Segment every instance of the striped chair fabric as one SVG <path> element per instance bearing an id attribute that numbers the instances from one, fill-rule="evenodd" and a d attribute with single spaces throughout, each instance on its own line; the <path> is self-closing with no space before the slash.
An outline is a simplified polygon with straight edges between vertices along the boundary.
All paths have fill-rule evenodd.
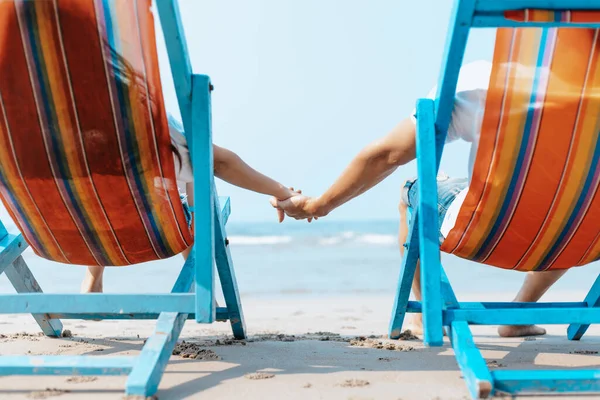
<path id="1" fill-rule="evenodd" d="M 151 0 L 48 0 L 36 1 L 13 0 L 0 3 L 0 198 L 29 244 L 39 256 L 62 263 L 86 265 L 121 266 L 169 257 L 186 249 L 193 242 L 177 190 L 170 139 L 159 74 Z"/>
<path id="2" fill-rule="evenodd" d="M 600 258 L 600 140 L 600 51 L 599 30 L 593 29 L 542 28 L 498 29 L 491 77 L 479 146 L 470 187 L 454 227 L 442 245 L 442 250 L 467 259 L 507 269 L 526 271 L 539 271 L 585 265 Z M 558 18 L 600 20 L 599 13 L 530 11 L 512 14 L 507 17 L 542 21 Z"/>

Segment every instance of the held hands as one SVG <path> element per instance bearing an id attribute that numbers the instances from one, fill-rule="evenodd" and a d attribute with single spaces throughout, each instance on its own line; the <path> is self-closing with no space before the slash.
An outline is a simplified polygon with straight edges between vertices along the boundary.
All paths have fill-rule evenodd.
<path id="1" fill-rule="evenodd" d="M 316 211 L 315 203 L 315 199 L 307 196 L 302 195 L 302 190 L 295 191 L 291 187 L 292 195 L 286 199 L 278 199 L 275 197 L 270 198 L 270 204 L 277 209 L 279 222 L 283 222 L 285 215 L 298 220 L 307 219 L 309 223 L 314 219 L 316 220 L 323 215 L 319 215 Z"/>

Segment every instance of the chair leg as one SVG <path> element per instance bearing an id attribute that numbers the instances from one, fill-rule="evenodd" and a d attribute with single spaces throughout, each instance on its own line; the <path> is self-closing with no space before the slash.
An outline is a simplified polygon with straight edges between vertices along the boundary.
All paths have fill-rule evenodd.
<path id="1" fill-rule="evenodd" d="M 419 184 L 417 188 L 419 216 L 418 223 L 419 243 L 419 253 L 421 278 L 424 343 L 428 346 L 441 346 L 443 342 L 442 300 L 441 271 L 438 214 L 437 171 L 436 150 L 436 134 L 434 109 L 435 103 L 429 99 L 419 99 L 417 104 L 416 148 L 417 152 L 417 165 Z"/>
<path id="2" fill-rule="evenodd" d="M 461 321 L 451 322 L 449 335 L 457 362 L 466 382 L 472 398 L 477 399 L 487 398 L 491 393 L 493 389 L 493 378 L 479 350 L 476 346 L 471 332 L 467 322 Z"/>
<path id="3" fill-rule="evenodd" d="M 23 258 L 20 255 L 14 262 L 5 269 L 5 273 L 13 286 L 18 293 L 42 293 L 42 290 Z M 59 337 L 62 332 L 62 323 L 57 319 L 52 319 L 48 314 L 33 314 L 33 316 L 43 332 L 46 336 L 55 337 Z"/>
<path id="4" fill-rule="evenodd" d="M 600 307 L 600 275 L 593 284 L 584 301 L 586 302 L 588 307 Z M 589 327 L 589 324 L 582 325 L 580 324 L 570 324 L 567 330 L 567 335 L 569 340 L 580 340 L 585 333 Z"/>
<path id="5" fill-rule="evenodd" d="M 144 396 L 151 396 L 155 394 L 164 372 L 168 364 L 170 357 L 189 314 L 163 312 L 158 317 L 155 332 L 146 342 L 127 380 L 126 391 L 127 395 Z M 185 262 L 172 289 L 171 293 L 186 293 L 193 290 L 195 257 L 196 252 L 192 251 Z"/>
<path id="6" fill-rule="evenodd" d="M 215 203 L 215 260 L 228 312 L 229 319 L 232 327 L 234 337 L 237 339 L 246 339 L 246 331 L 245 324 L 241 302 L 231 256 L 226 236 L 225 228 L 219 211 L 220 207 L 217 200 Z"/>
<path id="7" fill-rule="evenodd" d="M 457 298 L 454 292 L 447 276 L 442 265 L 441 272 L 441 291 L 442 299 L 446 308 L 459 308 L 460 306 Z"/>
<path id="8" fill-rule="evenodd" d="M 414 211 L 409 232 L 410 232 L 408 247 L 405 253 L 400 271 L 399 279 L 391 318 L 389 326 L 389 338 L 396 339 L 400 338 L 403 323 L 406 313 L 409 298 L 418 260 L 419 246 L 419 242 L 418 233 L 416 229 L 418 216 L 418 210 Z"/>
<path id="9" fill-rule="evenodd" d="M 136 396 L 151 396 L 155 394 L 158 388 L 160 382 L 188 315 L 179 313 L 161 313 L 157 321 L 157 325 L 154 333 L 146 342 L 128 378 L 126 385 L 126 394 Z"/>

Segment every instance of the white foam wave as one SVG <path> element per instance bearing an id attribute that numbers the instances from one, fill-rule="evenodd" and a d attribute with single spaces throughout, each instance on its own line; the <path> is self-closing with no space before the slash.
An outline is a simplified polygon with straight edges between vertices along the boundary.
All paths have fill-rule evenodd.
<path id="1" fill-rule="evenodd" d="M 332 247 L 347 244 L 357 244 L 381 246 L 388 246 L 397 244 L 397 239 L 395 235 L 381 234 L 358 234 L 354 232 L 343 232 L 333 236 L 303 236 L 297 237 L 285 235 L 279 236 L 272 235 L 268 236 L 233 235 L 228 238 L 233 245 L 242 246 L 257 246 L 280 245 L 295 243 L 300 245 Z"/>
<path id="2" fill-rule="evenodd" d="M 377 245 L 392 245 L 397 242 L 397 238 L 395 235 L 375 234 L 364 234 L 357 238 L 357 241 L 361 243 Z"/>
<path id="3" fill-rule="evenodd" d="M 343 238 L 338 236 L 333 236 L 335 237 L 330 237 L 322 238 L 318 240 L 318 244 L 322 246 L 331 246 L 339 244 L 343 241 Z"/>

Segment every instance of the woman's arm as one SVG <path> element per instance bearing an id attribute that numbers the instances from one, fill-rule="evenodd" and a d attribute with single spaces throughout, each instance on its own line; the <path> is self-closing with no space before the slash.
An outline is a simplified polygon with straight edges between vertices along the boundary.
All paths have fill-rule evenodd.
<path id="1" fill-rule="evenodd" d="M 276 181 L 266 176 L 255 170 L 243 161 L 238 155 L 231 151 L 213 144 L 214 162 L 214 174 L 219 178 L 231 184 L 245 189 L 264 194 L 273 196 L 280 200 L 285 200 L 297 193 Z"/>

